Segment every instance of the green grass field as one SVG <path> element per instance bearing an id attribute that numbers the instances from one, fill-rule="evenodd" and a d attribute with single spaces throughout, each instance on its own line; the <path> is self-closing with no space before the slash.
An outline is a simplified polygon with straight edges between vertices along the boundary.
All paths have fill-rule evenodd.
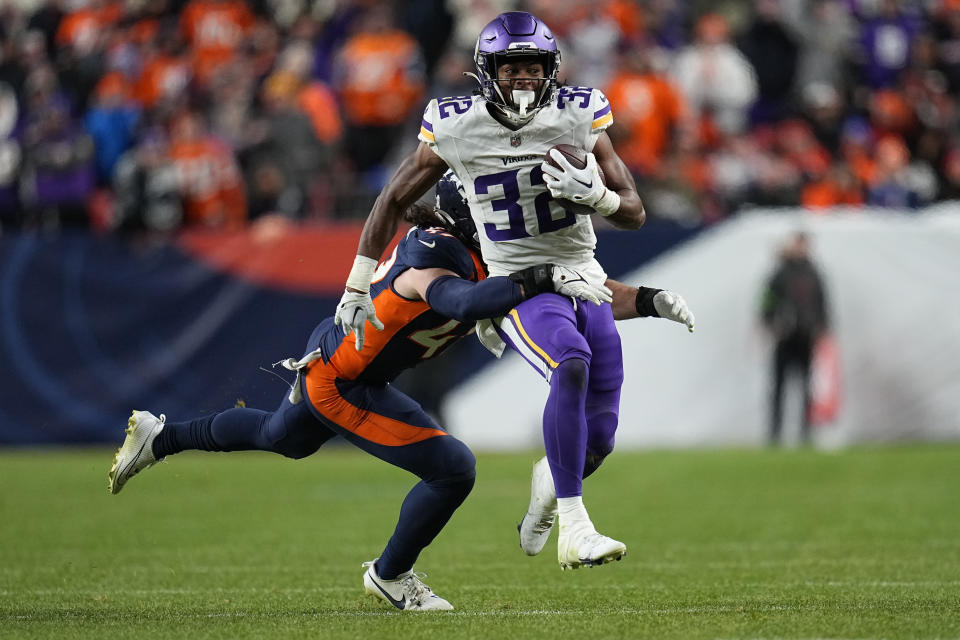
<path id="1" fill-rule="evenodd" d="M 363 595 L 361 562 L 376 557 L 392 530 L 400 503 L 412 477 L 351 449 L 333 448 L 298 463 L 267 454 L 182 454 L 135 477 L 119 496 L 108 495 L 105 482 L 113 451 L 0 451 L 0 637 L 5 638 L 487 638 L 960 638 L 960 446 L 857 449 L 832 455 L 806 451 L 724 451 L 616 452 L 586 486 L 586 499 L 599 530 L 628 543 L 625 561 L 597 568 L 561 572 L 556 562 L 555 533 L 541 557 L 527 558 L 519 549 L 514 525 L 526 507 L 529 471 L 536 454 L 480 455 L 475 491 L 418 563 L 429 585 L 455 605 L 455 612 L 404 614 Z"/>

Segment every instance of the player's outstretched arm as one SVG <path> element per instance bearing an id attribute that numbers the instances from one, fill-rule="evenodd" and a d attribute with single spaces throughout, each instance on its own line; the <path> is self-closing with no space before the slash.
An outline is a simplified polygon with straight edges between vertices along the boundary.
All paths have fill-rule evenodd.
<path id="1" fill-rule="evenodd" d="M 602 170 L 606 179 L 607 188 L 616 194 L 619 198 L 619 206 L 614 213 L 604 217 L 618 228 L 631 230 L 638 229 L 645 223 L 646 215 L 642 201 L 637 191 L 635 182 L 629 170 L 616 152 L 610 139 L 606 132 L 600 132 L 593 150 L 597 163 Z"/>
<path id="2" fill-rule="evenodd" d="M 466 323 L 504 315 L 521 302 L 541 293 L 552 292 L 600 305 L 611 300 L 611 293 L 606 287 L 590 285 L 577 271 L 558 265 L 545 263 L 532 266 L 510 275 L 489 277 L 479 282 L 473 282 L 462 278 L 452 271 L 441 268 L 412 268 L 405 271 L 394 280 L 393 286 L 398 294 L 412 300 L 424 300 L 438 313 Z"/>
<path id="3" fill-rule="evenodd" d="M 641 317 L 661 317 L 686 325 L 690 333 L 694 332 L 695 320 L 694 315 L 683 298 L 678 294 L 670 291 L 645 287 L 633 287 L 609 278 L 604 284 L 613 292 L 612 310 L 615 320 L 622 320 Z"/>
<path id="4" fill-rule="evenodd" d="M 335 324 L 342 324 L 345 334 L 356 333 L 356 350 L 363 348 L 365 326 L 368 319 L 377 330 L 383 329 L 383 324 L 377 317 L 369 292 L 370 283 L 379 258 L 396 232 L 404 211 L 436 183 L 447 169 L 447 164 L 425 144 L 421 143 L 417 149 L 404 160 L 378 197 L 364 225 L 353 267 L 347 279 L 345 290 L 335 314 Z"/>
<path id="5" fill-rule="evenodd" d="M 394 280 L 393 287 L 398 294 L 410 300 L 425 300 L 437 313 L 464 322 L 474 322 L 481 319 L 502 316 L 526 298 L 523 289 L 507 277 L 491 277 L 478 282 L 467 280 L 450 270 L 442 268 L 412 268 L 405 271 Z"/>

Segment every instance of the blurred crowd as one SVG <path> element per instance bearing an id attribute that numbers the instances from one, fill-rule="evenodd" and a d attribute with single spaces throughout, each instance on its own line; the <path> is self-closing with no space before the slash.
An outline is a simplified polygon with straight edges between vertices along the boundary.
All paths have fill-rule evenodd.
<path id="1" fill-rule="evenodd" d="M 404 0 L 6 0 L 0 4 L 0 229 L 81 226 L 105 231 L 143 229 L 170 231 L 189 225 L 231 229 L 267 215 L 299 220 L 363 218 L 397 161 L 414 146 L 421 113 L 429 97 L 470 94 L 475 84 L 461 73 L 473 70 L 472 53 L 477 33 L 499 11 L 528 9 L 551 26 L 562 48 L 561 82 L 603 88 L 613 105 L 615 123 L 608 133 L 636 178 L 650 215 L 696 224 L 716 222 L 748 206 L 801 206 L 819 210 L 839 205 L 917 208 L 933 201 L 960 198 L 960 0 L 646 0 L 532 0 Z"/>

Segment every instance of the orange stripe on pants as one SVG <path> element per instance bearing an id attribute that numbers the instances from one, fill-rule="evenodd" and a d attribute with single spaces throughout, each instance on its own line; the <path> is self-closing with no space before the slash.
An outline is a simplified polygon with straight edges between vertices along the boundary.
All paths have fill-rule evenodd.
<path id="1" fill-rule="evenodd" d="M 319 414 L 336 425 L 368 441 L 387 446 L 402 446 L 425 440 L 434 437 L 447 435 L 443 430 L 412 425 L 397 419 L 388 417 L 376 412 L 377 407 L 374 401 L 368 409 L 361 409 L 347 401 L 337 388 L 336 368 L 319 360 L 311 364 L 305 379 L 305 390 L 312 405 Z"/>

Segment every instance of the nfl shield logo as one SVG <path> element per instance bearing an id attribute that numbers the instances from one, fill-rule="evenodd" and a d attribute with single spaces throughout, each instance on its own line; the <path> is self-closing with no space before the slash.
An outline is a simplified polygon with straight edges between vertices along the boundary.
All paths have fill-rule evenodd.
<path id="1" fill-rule="evenodd" d="M 519 147 L 521 143 L 522 142 L 521 137 L 519 134 L 515 134 L 511 136 L 510 143 L 512 147 Z"/>

